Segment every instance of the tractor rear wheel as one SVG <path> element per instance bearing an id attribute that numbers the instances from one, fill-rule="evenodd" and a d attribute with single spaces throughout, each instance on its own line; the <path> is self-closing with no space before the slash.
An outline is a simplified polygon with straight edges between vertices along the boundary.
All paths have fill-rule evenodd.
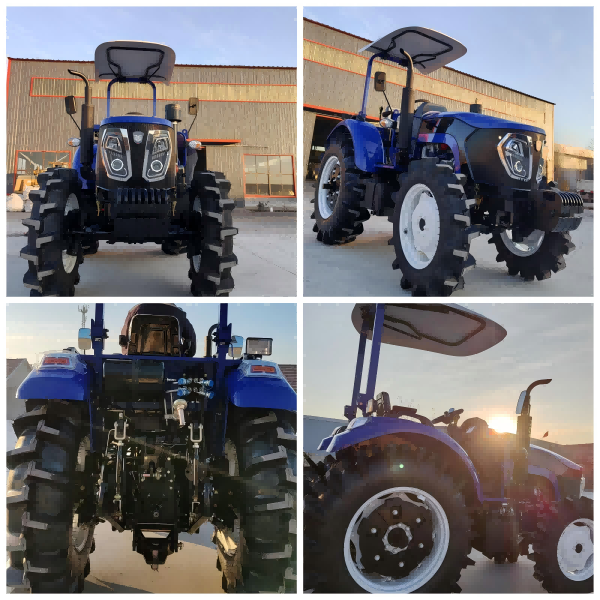
<path id="1" fill-rule="evenodd" d="M 231 440 L 226 448 L 230 462 L 230 474 L 239 475 L 242 489 L 242 500 L 239 508 L 240 534 L 236 551 L 228 553 L 217 537 L 218 563 L 223 573 L 223 589 L 229 593 L 296 592 L 296 433 L 295 414 L 285 411 L 237 410 L 232 422 Z"/>
<path id="2" fill-rule="evenodd" d="M 438 163 L 437 158 L 424 158 L 410 163 L 408 172 L 400 177 L 400 190 L 392 195 L 395 204 L 394 214 L 389 218 L 393 223 L 393 241 L 396 257 L 392 268 L 402 270 L 401 288 L 412 291 L 412 296 L 448 296 L 464 287 L 464 273 L 475 265 L 475 260 L 469 253 L 471 239 L 479 234 L 471 225 L 469 208 L 473 201 L 467 200 L 463 187 L 466 180 L 464 175 L 455 173 L 450 165 Z"/>
<path id="3" fill-rule="evenodd" d="M 81 187 L 76 170 L 62 168 L 50 170 L 38 176 L 39 190 L 32 190 L 29 195 L 33 205 L 30 218 L 22 221 L 28 227 L 27 244 L 20 252 L 20 256 L 28 261 L 28 269 L 23 279 L 25 287 L 30 288 L 30 296 L 75 296 L 75 287 L 79 282 L 79 266 L 83 261 L 83 250 L 80 243 L 67 238 L 69 231 L 78 225 L 80 217 L 79 199 Z"/>
<path id="4" fill-rule="evenodd" d="M 472 525 L 461 490 L 464 482 L 450 475 L 451 468 L 445 468 L 437 456 L 429 455 L 423 447 L 415 451 L 408 445 L 390 445 L 384 448 L 362 446 L 356 455 L 348 455 L 332 463 L 329 470 L 318 464 L 309 483 L 305 482 L 304 543 L 304 588 L 317 593 L 440 593 L 459 592 L 458 580 L 462 569 L 475 563 L 468 557 L 471 550 Z"/>
<path id="5" fill-rule="evenodd" d="M 340 131 L 336 140 L 332 142 L 322 158 L 320 170 L 316 185 L 315 197 L 312 201 L 314 205 L 314 211 L 311 216 L 316 222 L 313 229 L 317 234 L 317 239 L 327 245 L 344 244 L 354 241 L 357 236 L 363 233 L 363 222 L 369 219 L 369 211 L 365 208 L 361 208 L 360 203 L 364 196 L 365 190 L 364 185 L 360 183 L 358 170 L 355 163 L 353 143 L 350 134 L 346 131 Z"/>
<path id="6" fill-rule="evenodd" d="M 89 516 L 84 517 L 77 507 L 81 497 L 81 486 L 89 484 L 84 478 L 85 461 L 89 448 L 89 425 L 85 426 L 84 414 L 71 403 L 52 400 L 45 402 L 35 402 L 35 406 L 28 405 L 29 411 L 15 419 L 13 426 L 18 439 L 15 449 L 7 453 L 8 480 L 7 507 L 7 547 L 8 553 L 7 586 L 15 592 L 50 593 L 82 592 L 84 579 L 89 573 L 89 555 L 92 550 L 95 523 Z"/>
<path id="7" fill-rule="evenodd" d="M 543 519 L 538 525 L 540 529 L 533 541 L 534 576 L 546 591 L 552 593 L 593 593 L 593 547 L 594 543 L 593 526 L 593 501 L 586 497 L 578 499 L 567 498 L 557 506 L 552 506 L 550 511 L 542 515 Z"/>
<path id="8" fill-rule="evenodd" d="M 191 242 L 187 250 L 190 261 L 189 277 L 191 281 L 191 291 L 194 296 L 228 296 L 234 287 L 234 281 L 231 275 L 231 268 L 237 265 L 237 258 L 233 252 L 233 238 L 239 231 L 233 227 L 232 216 L 235 202 L 227 197 L 231 185 L 221 173 L 209 172 L 195 172 L 190 191 L 191 211 L 191 225 L 196 236 Z"/>

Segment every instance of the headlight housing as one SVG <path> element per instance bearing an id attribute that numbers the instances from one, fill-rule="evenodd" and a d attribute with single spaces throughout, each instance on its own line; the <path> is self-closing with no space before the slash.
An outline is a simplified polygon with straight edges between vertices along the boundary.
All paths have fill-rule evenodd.
<path id="1" fill-rule="evenodd" d="M 147 137 L 142 177 L 147 181 L 151 182 L 159 180 L 165 177 L 170 162 L 171 154 L 171 144 L 169 130 L 150 130 Z"/>
<path id="2" fill-rule="evenodd" d="M 523 181 L 529 181 L 532 174 L 532 137 L 523 134 L 513 133 L 507 133 L 501 140 L 497 146 L 500 159 L 507 173 L 511 178 Z"/>
<path id="3" fill-rule="evenodd" d="M 126 181 L 132 176 L 130 149 L 127 129 L 107 128 L 104 132 L 102 137 L 101 148 L 104 164 L 109 178 L 121 181 Z"/>
<path id="4" fill-rule="evenodd" d="M 543 175 L 544 159 L 540 157 L 540 160 L 537 173 L 536 176 L 536 182 L 539 184 L 541 181 Z"/>
<path id="5" fill-rule="evenodd" d="M 385 117 L 380 120 L 380 123 L 381 127 L 386 128 L 393 128 L 396 122 L 392 119 Z"/>

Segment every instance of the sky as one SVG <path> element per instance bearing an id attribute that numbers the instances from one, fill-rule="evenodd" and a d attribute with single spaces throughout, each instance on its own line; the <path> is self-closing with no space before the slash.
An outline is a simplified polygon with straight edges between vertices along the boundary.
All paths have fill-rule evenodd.
<path id="1" fill-rule="evenodd" d="M 495 8 L 471 7 L 427 8 L 401 7 L 369 8 L 336 8 L 304 7 L 305 17 L 370 40 L 375 40 L 398 28 L 410 26 L 422 26 L 445 33 L 461 42 L 467 49 L 467 54 L 448 66 L 458 70 L 545 100 L 555 103 L 555 142 L 586 148 L 593 137 L 593 9 L 589 7 L 511 7 Z"/>
<path id="2" fill-rule="evenodd" d="M 495 321 L 507 330 L 506 339 L 490 349 L 472 357 L 455 357 L 388 345 L 382 345 L 375 396 L 382 391 L 389 392 L 392 405 L 416 407 L 419 413 L 431 419 L 451 408 L 464 408 L 462 419 L 478 416 L 491 423 L 509 424 L 516 431 L 516 404 L 521 391 L 535 380 L 553 378 L 552 383 L 532 391 L 532 437 L 541 439 L 548 430 L 547 441 L 562 444 L 593 443 L 593 413 L 592 304 L 465 304 L 461 305 Z M 343 409 L 351 400 L 359 336 L 349 320 L 354 304 L 304 304 L 304 415 L 343 419 Z M 368 358 L 371 345 L 368 341 L 362 392 L 366 386 Z"/>
<path id="3" fill-rule="evenodd" d="M 68 346 L 77 347 L 77 337 L 82 315 L 78 310 L 83 304 L 64 303 L 40 304 L 21 304 L 7 303 L 7 358 L 27 358 L 30 364 L 35 364 L 45 351 L 59 351 Z M 297 333 L 296 324 L 296 306 L 292 304 L 242 304 L 230 303 L 227 320 L 233 325 L 232 334 L 246 337 L 273 337 L 273 353 L 268 360 L 283 364 L 296 364 Z M 196 332 L 197 344 L 196 356 L 200 356 L 204 347 L 204 339 L 210 326 L 218 321 L 218 304 L 192 304 L 180 302 L 176 304 L 185 311 Z M 105 326 L 109 330 L 104 353 L 121 353 L 118 338 L 127 314 L 134 304 L 107 303 L 104 310 Z M 86 327 L 90 327 L 95 310 L 95 304 L 89 304 Z"/>
<path id="4" fill-rule="evenodd" d="M 7 56 L 14 58 L 27 58 L 65 60 L 94 60 L 95 47 L 106 41 L 138 39 L 165 44 L 176 52 L 176 64 L 233 65 L 297 67 L 296 7 L 226 7 L 218 8 L 198 7 L 144 8 L 122 7 L 87 8 L 67 7 L 37 7 L 7 8 Z M 83 28 L 84 23 L 94 24 Z"/>

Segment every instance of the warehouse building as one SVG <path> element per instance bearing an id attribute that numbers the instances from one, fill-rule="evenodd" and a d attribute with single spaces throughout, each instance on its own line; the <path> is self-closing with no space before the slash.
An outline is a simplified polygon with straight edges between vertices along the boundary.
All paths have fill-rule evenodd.
<path id="1" fill-rule="evenodd" d="M 232 184 L 231 196 L 235 198 L 270 197 L 295 198 L 296 130 L 296 68 L 274 67 L 175 65 L 172 85 L 157 83 L 157 116 L 165 117 L 165 104 L 179 102 L 184 116 L 179 128 L 190 128 L 193 117 L 186 114 L 189 97 L 199 98 L 198 116 L 188 138 L 202 141 L 209 169 L 224 172 Z M 84 96 L 84 85 L 80 79 L 69 74 L 68 69 L 80 71 L 92 81 L 96 124 L 106 117 L 106 96 L 108 80 L 94 81 L 94 65 L 92 61 L 58 61 L 9 58 L 7 82 L 7 192 L 18 191 L 40 171 L 52 165 L 71 165 L 74 150 L 67 145 L 67 139 L 78 135 L 78 129 L 65 111 L 64 96 L 75 95 L 80 106 Z M 152 90 L 148 85 L 127 83 L 114 85 L 111 91 L 111 115 L 123 115 L 132 111 L 152 116 Z"/>
<path id="2" fill-rule="evenodd" d="M 370 54 L 356 52 L 371 41 L 304 18 L 304 127 L 303 136 L 304 158 L 304 173 L 308 179 L 316 178 L 319 163 L 328 134 L 339 121 L 357 113 L 361 107 L 367 63 Z M 546 160 L 547 178 L 553 179 L 555 161 L 554 128 L 554 104 L 549 102 L 464 73 L 448 67 L 444 67 L 427 76 L 415 70 L 414 75 L 415 98 L 424 99 L 446 107 L 448 111 L 468 112 L 471 104 L 482 104 L 484 114 L 537 126 L 547 131 Z M 385 70 L 387 77 L 387 95 L 393 107 L 400 108 L 402 90 L 406 82 L 406 70 L 391 62 L 377 60 L 372 71 Z M 367 110 L 368 120 L 379 121 L 379 108 L 384 101 L 382 95 L 374 92 L 371 85 Z"/>

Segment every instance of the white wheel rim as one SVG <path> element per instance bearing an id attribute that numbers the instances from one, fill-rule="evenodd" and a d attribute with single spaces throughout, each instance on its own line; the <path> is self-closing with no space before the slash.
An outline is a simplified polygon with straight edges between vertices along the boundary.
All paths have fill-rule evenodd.
<path id="1" fill-rule="evenodd" d="M 535 254 L 540 247 L 546 234 L 540 230 L 535 230 L 521 242 L 515 242 L 512 238 L 512 230 L 506 230 L 501 233 L 501 238 L 509 251 L 514 254 L 521 257 L 526 257 Z"/>
<path id="2" fill-rule="evenodd" d="M 445 559 L 450 539 L 449 523 L 445 512 L 437 500 L 429 494 L 419 489 L 410 487 L 397 487 L 381 491 L 365 502 L 355 513 L 347 528 L 344 543 L 344 557 L 346 566 L 352 578 L 361 588 L 371 593 L 410 593 L 420 588 L 428 582 L 437 572 Z M 415 568 L 405 577 L 398 579 L 373 573 L 365 573 L 361 568 L 360 562 L 361 556 L 358 532 L 358 528 L 362 519 L 367 517 L 387 500 L 392 497 L 397 497 L 406 502 L 418 504 L 406 495 L 411 494 L 417 496 L 421 506 L 426 508 L 431 514 L 433 525 L 433 535 L 434 545 L 430 554 Z M 351 546 L 355 548 L 355 560 L 352 556 Z M 389 533 L 389 529 L 385 536 L 386 540 Z"/>
<path id="3" fill-rule="evenodd" d="M 77 256 L 68 255 L 67 250 L 62 250 L 62 260 L 63 268 L 66 273 L 71 273 L 74 269 L 77 263 Z M 65 206 L 64 215 L 67 216 L 70 212 L 74 211 L 79 210 L 78 200 L 76 194 L 70 194 L 67 199 Z"/>
<path id="4" fill-rule="evenodd" d="M 74 194 L 70 194 L 67 199 L 67 202 L 66 202 L 64 214 L 65 216 L 70 212 L 77 210 L 79 210 L 78 200 L 76 195 Z"/>
<path id="5" fill-rule="evenodd" d="M 333 174 L 336 168 L 340 166 L 340 162 L 336 156 L 331 156 L 326 162 L 321 172 L 318 185 L 318 206 L 321 217 L 325 219 L 329 218 L 333 212 L 335 205 L 339 198 L 340 171 L 339 168 L 337 174 Z M 323 186 L 327 184 L 332 184 L 337 185 L 337 189 L 327 189 Z"/>
<path id="6" fill-rule="evenodd" d="M 200 270 L 201 254 L 196 255 L 192 256 L 192 266 L 195 273 L 199 273 Z M 195 199 L 193 203 L 192 210 L 197 213 L 201 214 L 201 203 L 199 199 Z"/>
<path id="7" fill-rule="evenodd" d="M 408 191 L 403 201 L 400 213 L 399 232 L 402 250 L 406 259 L 413 268 L 422 269 L 430 264 L 436 254 L 440 235 L 440 216 L 436 200 L 430 189 L 424 184 L 415 184 Z"/>
<path id="8" fill-rule="evenodd" d="M 559 566 L 564 576 L 573 581 L 583 581 L 593 576 L 593 520 L 581 518 L 571 522 L 563 531 L 559 539 L 557 547 L 557 557 Z"/>

